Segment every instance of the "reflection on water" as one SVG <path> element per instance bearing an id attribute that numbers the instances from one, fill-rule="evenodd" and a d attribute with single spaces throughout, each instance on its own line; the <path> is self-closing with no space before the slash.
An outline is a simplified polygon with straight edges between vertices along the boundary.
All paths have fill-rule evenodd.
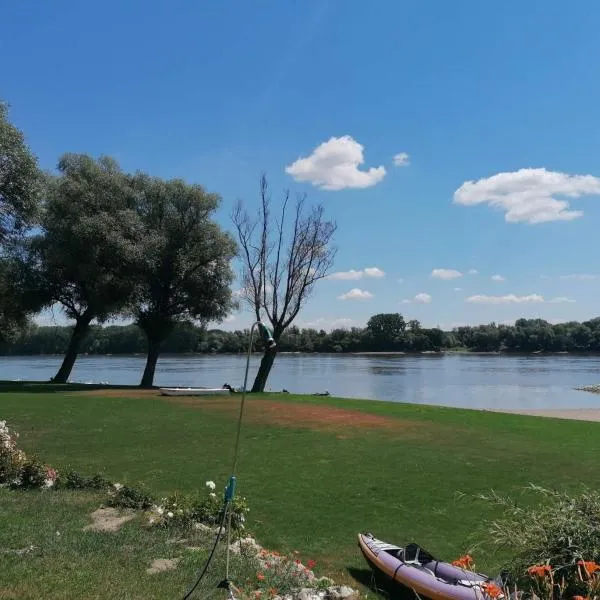
<path id="1" fill-rule="evenodd" d="M 600 357 L 557 355 L 506 356 L 457 354 L 453 355 L 394 356 L 370 355 L 311 355 L 290 354 L 278 356 L 268 385 L 273 392 L 285 388 L 291 392 L 306 393 L 329 391 L 332 395 L 392 401 L 480 408 L 575 408 L 600 407 L 600 396 L 573 390 L 575 386 L 600 383 Z M 238 388 L 243 384 L 245 356 L 211 356 L 166 356 L 159 359 L 155 384 L 166 386 L 220 386 L 226 382 Z M 72 375 L 72 381 L 138 384 L 146 360 L 143 356 L 79 357 Z M 60 363 L 61 357 L 0 357 L 0 379 L 47 380 L 54 375 Z M 254 355 L 251 360 L 250 383 L 261 358 Z"/>

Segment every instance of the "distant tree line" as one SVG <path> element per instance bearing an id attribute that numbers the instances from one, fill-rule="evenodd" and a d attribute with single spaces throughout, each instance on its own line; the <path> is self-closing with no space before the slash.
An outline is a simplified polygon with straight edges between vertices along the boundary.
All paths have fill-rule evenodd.
<path id="1" fill-rule="evenodd" d="M 512 325 L 498 325 L 494 324 L 455 328 L 451 331 L 443 331 L 438 328 L 425 328 L 416 320 L 405 321 L 401 314 L 375 314 L 364 328 L 336 329 L 328 331 L 290 326 L 279 338 L 279 352 L 328 353 L 361 352 L 421 352 L 449 350 L 462 350 L 480 352 L 600 352 L 600 317 L 583 322 L 568 322 L 553 325 L 542 319 L 519 319 Z M 178 323 L 163 342 L 162 351 L 171 354 L 187 354 L 244 353 L 248 350 L 249 330 L 226 331 L 208 328 L 187 323 Z M 107 326 L 92 325 L 79 350 L 87 354 L 145 354 L 148 349 L 146 335 L 137 325 Z M 73 327 L 30 325 L 11 341 L 0 344 L 0 355 L 39 355 L 64 354 L 72 336 Z M 253 351 L 264 351 L 260 338 L 255 336 Z"/>

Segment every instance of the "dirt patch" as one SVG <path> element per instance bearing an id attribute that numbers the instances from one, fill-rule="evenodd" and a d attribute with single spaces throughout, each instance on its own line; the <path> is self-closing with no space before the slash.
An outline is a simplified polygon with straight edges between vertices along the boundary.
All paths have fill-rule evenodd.
<path id="1" fill-rule="evenodd" d="M 306 428 L 317 430 L 337 431 L 341 428 L 346 429 L 383 429 L 393 431 L 405 431 L 411 429 L 420 429 L 427 425 L 419 421 L 400 419 L 322 404 L 316 404 L 248 399 L 245 408 L 244 418 L 250 422 L 275 425 Z M 231 400 L 202 399 L 179 397 L 168 397 L 168 402 L 193 408 L 237 415 L 239 411 L 239 402 Z"/>
<path id="2" fill-rule="evenodd" d="M 84 531 L 115 532 L 118 531 L 123 524 L 135 518 L 135 514 L 121 514 L 114 508 L 99 508 L 91 514 L 92 523 L 83 528 Z"/>
<path id="3" fill-rule="evenodd" d="M 177 557 L 172 559 L 157 559 L 153 560 L 150 566 L 146 571 L 149 574 L 153 574 L 167 571 L 176 570 L 179 560 Z"/>

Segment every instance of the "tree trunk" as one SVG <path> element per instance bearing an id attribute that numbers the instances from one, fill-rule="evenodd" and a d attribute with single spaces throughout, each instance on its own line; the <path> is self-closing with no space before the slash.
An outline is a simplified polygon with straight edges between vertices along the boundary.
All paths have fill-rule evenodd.
<path id="1" fill-rule="evenodd" d="M 140 385 L 140 387 L 147 388 L 152 388 L 156 366 L 160 352 L 161 340 L 152 339 L 148 338 L 148 348 L 147 359 L 144 371 Z"/>
<path id="2" fill-rule="evenodd" d="M 84 315 L 77 320 L 75 327 L 71 336 L 67 350 L 60 368 L 56 375 L 51 381 L 54 383 L 66 383 L 70 375 L 78 354 L 81 344 L 87 333 L 92 318 Z"/>
<path id="3" fill-rule="evenodd" d="M 253 384 L 251 391 L 252 393 L 259 392 L 263 392 L 269 375 L 273 365 L 277 351 L 277 347 L 266 349 L 261 361 L 260 366 Z"/>

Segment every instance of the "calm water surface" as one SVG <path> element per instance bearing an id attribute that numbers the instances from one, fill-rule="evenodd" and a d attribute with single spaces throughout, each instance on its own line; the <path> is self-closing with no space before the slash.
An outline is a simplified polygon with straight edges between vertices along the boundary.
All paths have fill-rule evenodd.
<path id="1" fill-rule="evenodd" d="M 311 393 L 327 391 L 336 396 L 476 408 L 538 409 L 545 408 L 600 408 L 600 395 L 573 390 L 575 386 L 600 383 L 600 357 L 576 356 L 493 356 L 471 355 L 413 356 L 335 355 L 311 355 L 290 354 L 278 356 L 269 381 L 271 391 L 286 389 L 293 393 Z M 226 382 L 236 387 L 242 387 L 246 359 L 242 356 L 163 356 L 158 363 L 155 384 L 163 386 L 194 386 L 219 387 Z M 146 359 L 142 356 L 95 356 L 78 358 L 70 380 L 80 382 L 106 382 L 114 384 L 138 384 Z M 0 357 L 0 379 L 47 380 L 55 374 L 62 357 Z M 250 360 L 249 386 L 260 362 L 257 355 Z"/>

